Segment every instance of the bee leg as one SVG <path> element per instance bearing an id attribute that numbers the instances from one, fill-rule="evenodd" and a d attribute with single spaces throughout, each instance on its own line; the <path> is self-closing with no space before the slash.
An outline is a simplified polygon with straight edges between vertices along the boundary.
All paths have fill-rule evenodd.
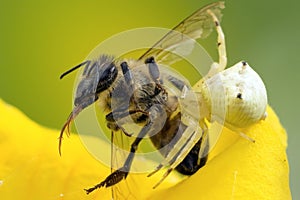
<path id="1" fill-rule="evenodd" d="M 178 90 L 183 91 L 185 87 L 187 87 L 185 83 L 181 80 L 175 77 L 171 76 L 166 78 L 168 78 L 168 82 L 169 80 Z"/>
<path id="2" fill-rule="evenodd" d="M 121 180 L 126 179 L 127 176 L 129 172 L 134 156 L 139 144 L 143 138 L 148 132 L 151 127 L 152 123 L 150 122 L 146 124 L 141 131 L 138 136 L 131 145 L 130 153 L 129 154 L 126 160 L 124 166 L 115 171 L 111 174 L 103 181 L 95 186 L 88 189 L 85 189 L 86 193 L 88 194 L 95 190 L 96 189 L 103 187 L 109 187 L 114 185 L 120 182 Z"/>
<path id="3" fill-rule="evenodd" d="M 131 70 L 130 70 L 128 65 L 127 62 L 123 61 L 125 62 L 123 62 L 120 64 L 122 71 L 125 80 L 128 85 L 128 86 L 132 93 L 134 90 L 134 80 L 132 75 Z"/>
<path id="4" fill-rule="evenodd" d="M 150 73 L 152 79 L 156 82 L 160 82 L 160 73 L 157 65 L 155 61 L 154 57 L 150 57 L 145 60 L 145 64 L 147 64 L 149 69 L 149 73 Z"/>
<path id="5" fill-rule="evenodd" d="M 128 172 L 120 171 L 122 170 L 116 170 L 116 171 L 109 175 L 105 180 L 98 184 L 93 187 L 92 187 L 88 189 L 84 189 L 86 192 L 88 194 L 99 188 L 104 187 L 109 187 L 117 183 L 123 179 L 123 178 L 127 176 Z"/>
<path id="6" fill-rule="evenodd" d="M 125 81 L 127 84 L 129 92 L 129 94 L 132 94 L 132 99 L 133 97 L 134 104 L 138 110 L 140 108 L 136 97 L 134 91 L 136 90 L 135 86 L 135 82 L 130 69 L 129 68 L 128 64 L 125 61 L 120 64 Z"/>
<path id="7" fill-rule="evenodd" d="M 210 77 L 219 72 L 224 70 L 226 68 L 227 62 L 226 50 L 225 41 L 225 36 L 222 29 L 219 21 L 215 14 L 210 10 L 207 10 L 208 14 L 212 17 L 215 23 L 216 29 L 218 36 L 218 49 L 219 59 L 219 63 L 213 63 L 209 72 L 207 76 Z"/>
<path id="8" fill-rule="evenodd" d="M 106 120 L 110 122 L 114 122 L 130 115 L 132 115 L 138 113 L 143 114 L 141 115 L 149 116 L 149 113 L 145 111 L 137 109 L 138 110 L 128 110 L 130 111 L 123 113 L 125 112 L 118 112 L 114 111 L 109 113 L 109 114 L 106 115 Z"/>
<path id="9" fill-rule="evenodd" d="M 142 114 L 140 118 L 148 118 L 149 116 L 148 112 L 142 110 L 136 109 L 138 110 L 129 110 L 129 112 L 124 112 L 121 108 L 121 110 L 116 109 L 116 111 L 110 112 L 110 113 L 106 115 L 106 119 L 108 128 L 109 128 L 116 131 L 119 129 L 127 136 L 131 137 L 132 135 L 125 130 L 120 123 L 117 123 L 117 121 L 121 119 L 130 116 L 128 115 L 133 115 L 137 113 L 138 113 Z"/>
<path id="10" fill-rule="evenodd" d="M 162 85 L 160 84 L 162 84 L 162 80 L 160 78 L 160 72 L 158 66 L 155 61 L 154 57 L 150 57 L 145 60 L 145 64 L 149 65 L 148 66 L 149 72 L 153 81 L 155 82 L 158 89 L 164 93 L 166 93 L 166 92 Z"/>
<path id="11" fill-rule="evenodd" d="M 139 133 L 137 137 L 131 145 L 130 152 L 123 166 L 108 176 L 105 180 L 91 188 L 85 190 L 88 194 L 98 188 L 105 187 L 109 187 L 114 185 L 126 178 L 130 170 L 130 169 L 134 156 L 139 144 L 146 135 L 147 134 L 152 131 L 151 130 L 151 129 L 155 128 L 156 123 L 160 123 L 159 119 L 155 121 L 158 117 L 162 115 L 161 113 L 162 111 L 162 106 L 156 105 L 155 105 L 150 108 L 148 121 L 146 124 Z"/>

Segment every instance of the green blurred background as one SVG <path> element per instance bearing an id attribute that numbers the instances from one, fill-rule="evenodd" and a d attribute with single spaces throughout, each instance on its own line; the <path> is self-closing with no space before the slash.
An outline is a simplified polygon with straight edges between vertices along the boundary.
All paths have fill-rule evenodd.
<path id="1" fill-rule="evenodd" d="M 22 110 L 32 119 L 45 126 L 60 129 L 72 107 L 72 92 L 75 75 L 71 75 L 63 81 L 59 80 L 59 74 L 83 61 L 90 51 L 102 41 L 115 34 L 129 29 L 149 26 L 171 28 L 195 10 L 212 1 L 204 0 L 180 0 L 122 1 L 118 0 L 112 1 L 39 1 L 35 0 L 19 1 L 1 0 L 0 5 L 0 42 L 0 98 Z M 288 133 L 289 141 L 288 153 L 291 171 L 290 176 L 290 183 L 294 200 L 300 198 L 300 163 L 297 148 L 300 137 L 297 131 L 296 124 L 299 120 L 299 104 L 300 100 L 299 89 L 300 58 L 299 54 L 300 38 L 299 8 L 300 3 L 292 0 L 282 1 L 255 1 L 227 0 L 222 25 L 226 35 L 229 66 L 244 59 L 262 76 L 268 89 L 269 103 L 276 111 Z M 211 37 L 201 43 L 216 60 L 215 37 Z"/>

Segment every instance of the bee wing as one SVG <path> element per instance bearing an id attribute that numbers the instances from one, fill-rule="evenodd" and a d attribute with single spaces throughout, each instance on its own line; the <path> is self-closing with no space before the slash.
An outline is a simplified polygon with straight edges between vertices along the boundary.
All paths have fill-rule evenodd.
<path id="1" fill-rule="evenodd" d="M 155 57 L 157 63 L 162 62 L 166 64 L 171 64 L 183 58 L 179 57 L 189 55 L 192 51 L 194 47 L 195 41 L 193 40 L 200 38 L 204 38 L 208 36 L 211 32 L 215 26 L 214 22 L 212 18 L 207 11 L 209 10 L 213 12 L 220 22 L 222 16 L 221 11 L 225 7 L 223 2 L 217 2 L 208 5 L 198 10 L 181 22 L 176 26 L 157 42 L 138 59 L 143 60 L 150 57 Z M 174 55 L 176 54 L 181 56 Z"/>
<path id="2" fill-rule="evenodd" d="M 129 146 L 131 142 L 130 138 L 120 131 L 116 132 L 112 131 L 111 136 L 111 173 L 122 167 L 129 153 Z M 133 180 L 132 179 L 131 174 L 129 173 L 126 179 L 116 184 L 111 187 L 112 197 L 112 199 L 126 199 L 129 197 L 134 198 L 135 194 L 133 188 L 130 188 L 130 184 L 128 183 Z"/>
<path id="3" fill-rule="evenodd" d="M 121 199 L 142 199 L 143 195 L 143 191 L 136 189 L 141 187 L 139 182 L 143 179 L 144 180 L 148 179 L 145 175 L 134 172 L 137 167 L 141 170 L 143 170 L 137 161 L 137 155 L 135 155 L 135 161 L 132 165 L 127 177 L 123 180 L 116 184 L 111 187 L 112 199 L 116 200 Z M 130 149 L 131 145 L 135 139 L 135 136 L 130 137 L 126 135 L 121 131 L 113 132 L 112 131 L 111 138 L 111 173 L 112 173 L 123 166 L 130 153 Z"/>

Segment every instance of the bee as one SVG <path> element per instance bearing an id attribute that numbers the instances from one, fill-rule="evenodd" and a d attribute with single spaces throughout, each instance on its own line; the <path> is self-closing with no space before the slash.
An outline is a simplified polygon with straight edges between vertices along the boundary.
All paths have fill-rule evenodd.
<path id="1" fill-rule="evenodd" d="M 95 186 L 85 190 L 88 195 L 97 188 L 114 186 L 127 177 L 131 169 L 132 163 L 140 143 L 145 137 L 149 137 L 153 145 L 162 154 L 163 159 L 149 176 L 155 173 L 164 167 L 168 168 L 161 179 L 154 187 L 158 186 L 173 170 L 185 175 L 192 175 L 205 165 L 211 148 L 209 141 L 210 137 L 208 123 L 217 122 L 235 131 L 248 140 L 254 142 L 253 139 L 242 133 L 242 129 L 254 124 L 266 117 L 267 96 L 264 84 L 260 77 L 246 62 L 242 61 L 225 70 L 227 62 L 224 34 L 221 27 L 220 22 L 222 16 L 221 11 L 224 7 L 224 2 L 216 2 L 199 9 L 176 26 L 136 60 L 124 60 L 103 54 L 92 60 L 87 60 L 62 74 L 60 78 L 85 65 L 76 91 L 73 110 L 69 116 L 61 131 L 59 139 L 59 151 L 61 155 L 61 145 L 64 132 L 77 115 L 84 109 L 96 102 L 108 111 L 105 117 L 108 128 L 114 133 L 119 132 L 130 138 L 133 134 L 126 129 L 128 124 L 142 124 L 141 128 L 137 132 L 136 136 L 132 143 L 128 154 L 122 166 L 114 171 L 104 180 Z M 171 52 L 175 49 L 181 48 L 188 39 L 206 38 L 215 29 L 217 33 L 219 61 L 212 64 L 211 68 L 194 89 L 189 85 L 188 81 L 180 76 L 165 69 L 162 64 L 173 58 Z"/>

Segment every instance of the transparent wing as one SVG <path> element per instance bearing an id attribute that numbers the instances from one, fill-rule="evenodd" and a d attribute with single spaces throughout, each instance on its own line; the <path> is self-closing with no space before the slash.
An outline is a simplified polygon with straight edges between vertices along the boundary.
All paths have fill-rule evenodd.
<path id="1" fill-rule="evenodd" d="M 120 131 L 116 131 L 118 132 L 112 132 L 111 137 L 111 173 L 123 166 L 126 159 L 128 155 L 130 145 L 132 140 L 130 138 Z M 112 195 L 112 199 L 116 200 L 121 199 L 137 199 L 136 195 L 137 195 L 135 191 L 132 187 L 134 180 L 130 172 L 126 179 L 111 187 Z"/>
<path id="2" fill-rule="evenodd" d="M 221 11 L 225 7 L 223 2 L 217 2 L 208 5 L 198 10 L 184 20 L 176 26 L 163 37 L 139 58 L 139 60 L 143 60 L 152 56 L 155 57 L 157 63 L 171 64 L 181 59 L 180 55 L 181 56 L 189 55 L 193 49 L 195 43 L 195 39 L 207 37 L 211 32 L 215 26 L 214 22 L 212 18 L 207 11 L 210 10 L 215 14 L 220 22 L 222 16 Z M 179 54 L 180 56 L 175 55 Z"/>

